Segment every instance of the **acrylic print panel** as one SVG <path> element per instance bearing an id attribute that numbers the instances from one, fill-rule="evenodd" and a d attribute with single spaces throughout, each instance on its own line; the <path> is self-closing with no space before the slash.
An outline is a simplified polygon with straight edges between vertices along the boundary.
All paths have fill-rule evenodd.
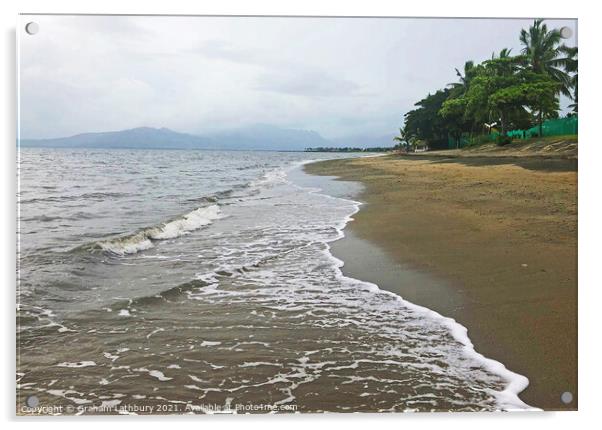
<path id="1" fill-rule="evenodd" d="M 17 394 L 18 415 L 239 413 L 572 410 L 577 408 L 576 318 L 577 314 L 577 24 L 576 20 L 497 19 L 120 16 L 66 16 L 21 15 L 18 29 L 19 57 Z"/>

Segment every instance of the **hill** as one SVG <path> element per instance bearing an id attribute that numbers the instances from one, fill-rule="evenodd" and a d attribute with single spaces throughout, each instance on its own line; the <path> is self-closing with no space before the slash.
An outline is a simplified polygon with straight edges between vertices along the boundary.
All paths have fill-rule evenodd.
<path id="1" fill-rule="evenodd" d="M 20 143 L 21 147 L 95 148 L 157 149 L 211 149 L 234 150 L 296 150 L 301 151 L 310 146 L 328 146 L 330 143 L 315 131 L 287 129 L 264 125 L 259 125 L 204 135 L 196 135 L 178 132 L 165 128 L 142 127 L 118 131 L 91 133 L 85 133 L 67 137 L 48 139 L 22 139 Z"/>

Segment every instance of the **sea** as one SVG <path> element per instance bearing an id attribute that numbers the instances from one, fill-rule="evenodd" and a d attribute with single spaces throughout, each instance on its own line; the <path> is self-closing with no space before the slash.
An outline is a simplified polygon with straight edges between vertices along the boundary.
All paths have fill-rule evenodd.
<path id="1" fill-rule="evenodd" d="M 362 154 L 284 152 L 21 148 L 18 155 L 17 380 L 16 406 L 18 414 L 146 414 L 478 411 L 531 409 L 517 397 L 529 380 L 476 352 L 463 326 L 364 280 L 343 276 L 343 262 L 331 253 L 329 245 L 345 236 L 345 229 L 361 206 L 361 184 L 307 175 L 302 166 L 318 159 L 348 158 Z"/>

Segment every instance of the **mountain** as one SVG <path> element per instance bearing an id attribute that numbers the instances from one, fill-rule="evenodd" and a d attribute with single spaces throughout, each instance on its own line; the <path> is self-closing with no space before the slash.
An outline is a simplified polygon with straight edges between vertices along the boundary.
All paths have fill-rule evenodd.
<path id="1" fill-rule="evenodd" d="M 80 134 L 70 137 L 47 139 L 23 139 L 19 142 L 22 147 L 104 148 L 151 149 L 213 149 L 236 150 L 303 150 L 307 147 L 326 146 L 330 143 L 314 131 L 281 128 L 268 125 L 255 125 L 249 127 L 203 135 L 196 135 L 181 133 L 165 128 L 158 128 L 143 127 L 119 131 Z"/>
<path id="2" fill-rule="evenodd" d="M 375 136 L 371 135 L 363 135 L 347 137 L 332 139 L 332 147 L 350 147 L 354 148 L 358 147 L 363 148 L 386 147 L 393 147 L 396 143 L 393 141 L 394 133 L 384 135 L 379 135 Z"/>
<path id="3" fill-rule="evenodd" d="M 302 151 L 307 148 L 326 147 L 357 147 L 361 148 L 380 147 L 393 147 L 392 135 L 376 136 L 362 136 L 342 138 L 327 140 L 315 131 L 283 128 L 264 124 L 258 124 L 252 126 L 200 135 L 196 135 L 178 132 L 165 128 L 158 128 L 143 127 L 118 131 L 91 133 L 84 133 L 68 137 L 48 139 L 22 139 L 20 143 L 21 147 L 99 148 L 152 149 L 205 149 L 228 150 L 277 150 Z"/>
<path id="4" fill-rule="evenodd" d="M 301 151 L 309 147 L 328 146 L 331 142 L 323 138 L 319 133 L 310 130 L 288 129 L 263 124 L 259 124 L 233 130 L 222 131 L 209 135 L 215 142 L 219 143 L 219 149 L 286 150 Z"/>
<path id="5" fill-rule="evenodd" d="M 210 148 L 213 142 L 209 139 L 194 135 L 176 132 L 166 128 L 159 129 L 147 127 L 141 127 L 127 130 L 118 131 L 80 134 L 70 137 L 47 139 L 26 139 L 20 141 L 21 147 L 56 147 L 79 148 L 123 148 L 136 149 L 140 148 L 157 149 L 166 149 L 170 148 L 179 149 Z"/>

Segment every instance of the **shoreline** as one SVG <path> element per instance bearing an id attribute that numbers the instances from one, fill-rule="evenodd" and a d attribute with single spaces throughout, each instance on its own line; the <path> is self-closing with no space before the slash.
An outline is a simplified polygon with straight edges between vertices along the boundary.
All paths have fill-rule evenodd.
<path id="1" fill-rule="evenodd" d="M 436 288 L 446 288 L 445 284 L 431 276 L 416 271 L 407 266 L 398 267 L 399 265 L 390 260 L 389 256 L 373 244 L 356 236 L 353 231 L 347 228 L 364 203 L 357 200 L 357 196 L 361 194 L 363 188 L 358 182 L 342 181 L 336 177 L 312 175 L 304 172 L 304 178 L 296 176 L 292 181 L 298 186 L 304 186 L 314 190 L 309 192 L 325 195 L 331 198 L 347 200 L 354 205 L 355 211 L 346 217 L 337 228 L 340 237 L 326 243 L 329 256 L 339 272 L 338 276 L 342 281 L 349 280 L 366 284 L 376 292 L 390 296 L 404 307 L 445 328 L 454 340 L 462 346 L 465 355 L 476 361 L 483 368 L 505 381 L 504 389 L 495 392 L 497 407 L 496 411 L 541 411 L 541 409 L 528 405 L 518 396 L 529 384 L 528 378 L 509 369 L 501 362 L 485 356 L 476 350 L 468 334 L 467 328 L 455 320 L 425 307 L 407 300 L 394 288 L 382 288 L 382 275 L 394 275 L 405 281 L 418 281 L 422 284 L 427 283 Z M 377 284 L 365 279 L 376 278 L 370 275 L 366 276 L 365 270 L 372 266 L 379 266 L 389 266 L 377 276 L 381 283 Z M 314 160 L 299 166 L 303 172 L 304 166 L 314 163 L 332 160 Z M 300 179 L 314 178 L 311 184 L 300 182 Z M 362 268 L 362 273 L 354 273 L 358 266 Z M 348 264 L 352 262 L 350 271 Z M 338 182 L 342 186 L 335 186 Z"/>
<path id="2" fill-rule="evenodd" d="M 576 205 L 572 214 L 571 200 L 576 197 L 576 162 L 529 158 L 524 160 L 472 157 L 468 164 L 464 159 L 388 156 L 322 161 L 303 166 L 308 174 L 334 176 L 341 180 L 360 182 L 364 187 L 358 198 L 364 204 L 345 229 L 345 238 L 332 244 L 331 253 L 346 263 L 341 269 L 344 275 L 373 283 L 411 303 L 450 318 L 465 327 L 477 353 L 504 364 L 509 371 L 528 377 L 529 385 L 518 397 L 528 405 L 549 410 L 573 410 L 577 409 L 576 335 Z M 547 200 L 542 204 L 527 205 L 526 218 L 514 204 L 517 188 L 527 178 L 533 185 L 531 199 L 539 204 L 546 191 L 540 185 L 541 175 L 552 175 L 554 184 L 559 181 L 565 185 L 556 205 L 568 204 L 564 212 L 558 207 L 550 213 Z M 434 182 L 446 181 L 452 189 L 462 182 L 481 185 L 499 195 L 482 197 L 483 187 L 474 187 L 481 200 L 473 201 L 475 190 L 466 190 L 446 197 L 429 182 L 438 175 Z M 574 218 L 575 229 L 560 237 L 554 223 L 568 214 Z M 525 235 L 523 227 L 534 224 L 534 218 L 540 221 L 535 233 L 546 233 L 544 238 Z M 508 214 L 521 221 L 516 225 L 491 220 Z M 568 405 L 562 403 L 559 396 L 566 391 L 571 391 L 575 399 Z M 510 172 L 513 178 L 505 184 L 482 180 L 503 179 Z M 373 248 L 361 250 L 362 243 Z"/>
<path id="3" fill-rule="evenodd" d="M 481 363 L 482 367 L 506 381 L 504 390 L 496 392 L 496 398 L 500 411 L 540 411 L 542 410 L 527 404 L 520 399 L 520 394 L 529 384 L 528 378 L 509 369 L 502 363 L 494 359 L 485 356 L 476 350 L 474 345 L 469 336 L 467 328 L 454 319 L 440 314 L 426 307 L 410 302 L 397 293 L 387 288 L 383 288 L 381 284 L 372 284 L 375 288 L 392 296 L 404 306 L 420 314 L 426 318 L 437 322 L 448 329 L 452 337 L 464 347 L 466 355 L 470 356 Z M 365 279 L 365 274 L 353 274 L 346 268 L 347 262 L 335 256 L 333 245 L 343 242 L 346 246 L 353 239 L 355 248 L 354 252 L 364 257 L 378 255 L 380 250 L 369 242 L 349 236 L 349 230 L 346 234 L 341 231 L 344 236 L 340 239 L 329 244 L 329 251 L 333 259 L 335 259 L 342 276 L 353 279 Z M 412 273 L 412 269 L 404 267 L 402 277 L 407 279 L 408 275 L 427 280 L 428 276 L 416 272 Z M 358 252 L 358 245 L 363 249 Z M 384 261 L 388 258 L 382 255 Z M 349 222 L 354 220 L 350 218 Z M 363 282 L 371 283 L 364 280 Z"/>

